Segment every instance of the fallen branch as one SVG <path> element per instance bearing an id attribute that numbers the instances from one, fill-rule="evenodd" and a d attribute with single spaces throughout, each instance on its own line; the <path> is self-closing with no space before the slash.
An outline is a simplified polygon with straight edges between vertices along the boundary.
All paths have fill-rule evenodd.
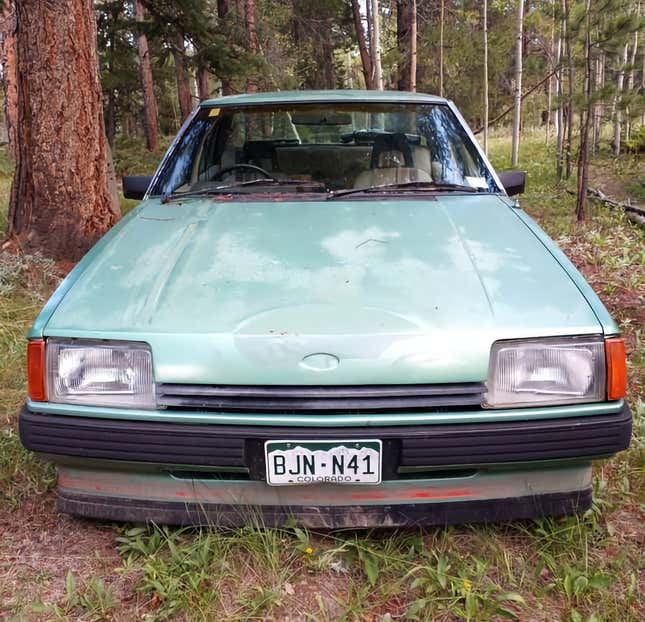
<path id="1" fill-rule="evenodd" d="M 626 212 L 627 217 L 634 222 L 644 227 L 645 227 L 645 209 L 632 205 L 629 203 L 624 203 L 611 199 L 600 190 L 589 187 L 587 192 L 587 196 L 595 199 L 613 209 L 621 209 Z"/>

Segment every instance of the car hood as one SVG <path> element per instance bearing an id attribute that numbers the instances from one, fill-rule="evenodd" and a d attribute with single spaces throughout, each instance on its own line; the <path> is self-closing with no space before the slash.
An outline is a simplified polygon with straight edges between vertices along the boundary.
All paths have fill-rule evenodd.
<path id="1" fill-rule="evenodd" d="M 142 340 L 152 345 L 156 379 L 160 381 L 244 384 L 340 384 L 480 381 L 486 378 L 490 346 L 495 339 L 601 333 L 599 322 L 575 284 L 533 232 L 500 195 L 445 195 L 414 200 L 339 200 L 323 202 L 247 202 L 195 199 L 166 203 L 150 199 L 122 226 L 111 232 L 59 304 L 46 326 L 45 335 Z"/>

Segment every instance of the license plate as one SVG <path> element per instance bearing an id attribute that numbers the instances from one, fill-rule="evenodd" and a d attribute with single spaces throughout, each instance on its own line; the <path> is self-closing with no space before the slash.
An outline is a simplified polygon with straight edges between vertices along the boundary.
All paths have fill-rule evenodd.
<path id="1" fill-rule="evenodd" d="M 269 485 L 297 485 L 322 483 L 339 484 L 377 484 L 381 483 L 382 442 L 378 440 L 340 440 L 336 441 L 280 440 L 265 441 L 266 480 Z"/>

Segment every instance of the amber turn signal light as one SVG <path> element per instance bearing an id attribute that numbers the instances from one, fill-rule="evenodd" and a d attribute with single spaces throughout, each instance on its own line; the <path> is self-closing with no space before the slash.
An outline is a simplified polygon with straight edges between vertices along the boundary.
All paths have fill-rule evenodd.
<path id="1" fill-rule="evenodd" d="M 46 401 L 45 374 L 45 344 L 44 340 L 29 340 L 27 347 L 28 394 L 32 401 Z"/>
<path id="2" fill-rule="evenodd" d="M 605 340 L 605 347 L 607 371 L 607 396 L 608 400 L 617 400 L 622 398 L 626 395 L 627 379 L 626 356 L 624 337 L 613 337 Z"/>

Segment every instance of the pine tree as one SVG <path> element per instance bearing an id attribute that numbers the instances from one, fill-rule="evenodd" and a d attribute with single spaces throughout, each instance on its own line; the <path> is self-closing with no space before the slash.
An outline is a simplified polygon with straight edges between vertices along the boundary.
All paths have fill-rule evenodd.
<path id="1" fill-rule="evenodd" d="M 21 78 L 18 83 L 18 131 L 21 138 L 16 148 L 16 169 L 12 187 L 9 214 L 9 235 L 18 238 L 23 249 L 39 249 L 55 259 L 77 261 L 118 218 L 118 200 L 110 192 L 108 173 L 109 152 L 104 129 L 96 43 L 96 24 L 93 1 L 89 0 L 68 0 L 52 3 L 41 0 L 21 0 L 16 6 L 16 46 L 18 66 Z"/>

